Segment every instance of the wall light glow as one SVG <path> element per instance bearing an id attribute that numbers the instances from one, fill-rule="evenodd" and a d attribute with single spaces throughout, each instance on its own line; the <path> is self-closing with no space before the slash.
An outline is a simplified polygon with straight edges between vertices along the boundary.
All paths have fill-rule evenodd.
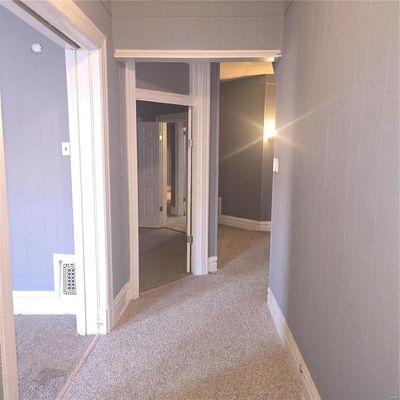
<path id="1" fill-rule="evenodd" d="M 270 139 L 276 136 L 275 121 L 273 120 L 265 120 L 264 123 L 263 138 L 264 142 L 266 142 Z"/>

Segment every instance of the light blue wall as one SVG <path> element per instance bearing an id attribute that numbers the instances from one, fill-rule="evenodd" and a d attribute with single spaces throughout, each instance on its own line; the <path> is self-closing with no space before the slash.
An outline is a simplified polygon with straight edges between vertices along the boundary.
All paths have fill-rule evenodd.
<path id="1" fill-rule="evenodd" d="M 40 291 L 53 290 L 53 253 L 74 254 L 70 158 L 61 156 L 61 142 L 68 141 L 68 119 L 65 64 L 64 50 L 0 6 L 0 85 L 3 117 L 11 251 L 14 290 L 33 290 Z M 42 54 L 34 54 L 31 49 L 31 45 L 37 41 L 43 48 Z"/>

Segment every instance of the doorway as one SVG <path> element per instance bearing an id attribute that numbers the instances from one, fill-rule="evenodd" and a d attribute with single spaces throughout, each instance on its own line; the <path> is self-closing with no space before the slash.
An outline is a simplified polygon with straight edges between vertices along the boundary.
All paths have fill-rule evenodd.
<path id="1" fill-rule="evenodd" d="M 26 101 L 46 93 L 61 98 L 55 87 L 62 79 L 69 95 L 63 97 L 64 108 L 69 110 L 62 120 L 58 120 L 52 108 L 55 102 L 54 98 L 44 102 L 31 101 L 31 108 L 15 100 L 17 90 L 10 92 L 8 85 L 16 84 L 15 77 L 4 77 L 0 97 L 0 206 L 1 213 L 0 267 L 0 332 L 2 388 L 4 398 L 18 399 L 18 379 L 21 398 L 30 398 L 45 395 L 42 390 L 50 389 L 49 399 L 56 396 L 94 337 L 86 336 L 110 331 L 110 311 L 111 286 L 110 267 L 107 254 L 109 244 L 108 197 L 108 165 L 104 155 L 108 153 L 107 103 L 105 99 L 106 77 L 103 73 L 105 64 L 105 36 L 96 28 L 90 25 L 85 14 L 71 1 L 56 5 L 50 2 L 33 2 L 29 4 L 6 2 L 0 5 L 2 19 L 2 46 L 11 51 L 14 40 L 3 40 L 10 31 L 3 20 L 5 14 L 27 25 L 31 32 L 32 43 L 15 46 L 15 51 L 25 52 L 39 64 L 42 55 L 49 54 L 53 42 L 60 47 L 63 69 L 63 79 L 50 75 L 35 89 L 27 89 L 37 78 L 27 77 L 32 71 L 26 63 L 18 62 L 19 78 L 27 88 L 19 100 Z M 15 326 L 12 294 L 13 284 L 12 267 L 19 252 L 9 248 L 15 238 L 15 215 L 25 218 L 23 212 L 14 213 L 14 208 L 23 203 L 27 209 L 37 203 L 36 194 L 43 191 L 43 181 L 35 181 L 28 195 L 14 197 L 10 185 L 23 186 L 26 181 L 30 184 L 33 179 L 10 179 L 9 171 L 27 160 L 13 163 L 13 158 L 38 156 L 41 174 L 54 172 L 54 165 L 46 155 L 50 151 L 56 160 L 61 154 L 63 166 L 69 165 L 70 191 L 64 192 L 61 185 L 68 182 L 68 173 L 52 181 L 53 185 L 45 193 L 54 199 L 48 203 L 56 209 L 62 201 L 68 201 L 73 215 L 62 210 L 45 214 L 53 222 L 57 220 L 60 234 L 69 232 L 70 244 L 57 254 L 51 248 L 52 260 L 43 267 L 41 259 L 25 261 L 34 273 L 42 267 L 47 276 L 29 280 L 28 274 L 20 274 L 22 279 L 14 282 L 14 290 L 29 296 L 23 307 L 25 315 L 21 330 L 27 333 L 17 338 L 18 348 L 25 345 L 32 364 L 25 370 L 29 376 L 36 374 L 38 386 L 28 391 L 17 375 Z M 30 233 L 30 245 L 34 246 L 49 225 L 40 221 L 27 223 Z M 33 130 L 36 125 L 42 127 L 51 121 L 51 126 L 45 128 L 46 134 L 53 133 L 57 138 L 55 147 L 40 134 L 34 134 L 32 140 L 22 136 L 29 130 Z M 40 346 L 29 341 L 50 338 L 42 332 L 52 326 L 55 346 Z M 77 358 L 70 365 L 64 361 L 77 349 L 75 341 L 85 342 Z M 63 304 L 69 311 L 65 319 L 65 309 L 59 310 L 64 296 L 75 296 L 74 304 Z M 44 365 L 54 347 L 59 354 L 49 361 L 58 363 L 60 369 Z M 7 63 L 11 62 L 8 51 L 1 51 L 2 75 Z M 52 324 L 46 319 L 53 316 L 56 309 L 63 320 Z M 10 127 L 19 117 L 21 126 L 11 135 Z M 19 355 L 18 374 L 24 373 Z M 76 287 L 69 285 L 73 280 L 73 268 L 76 276 Z M 41 74 L 47 63 L 33 71 Z M 63 340 L 63 335 L 73 337 L 73 341 Z M 65 130 L 61 137 L 56 134 L 59 129 Z M 65 281 L 62 279 L 64 270 L 68 270 Z M 18 27 L 16 37 L 20 34 L 24 30 Z M 31 111 L 30 115 L 22 115 L 26 109 Z M 28 287 L 35 283 L 40 283 L 40 287 Z M 10 141 L 16 140 L 15 146 L 10 146 Z M 26 168 L 25 173 L 35 173 Z M 55 239 L 51 236 L 44 243 Z M 32 384 L 24 380 L 31 389 Z M 37 371 L 39 365 L 43 374 Z M 38 322 L 37 317 L 46 321 Z M 8 107 L 12 103 L 18 107 Z"/>
<path id="2" fill-rule="evenodd" d="M 61 40 L 54 41 L 8 10 L 0 6 L 0 25 L 2 30 L 0 42 L 1 64 L 0 78 L 7 200 L 11 261 L 14 315 L 18 376 L 20 399 L 42 398 L 56 398 L 74 368 L 88 349 L 94 337 L 78 334 L 77 319 L 86 313 L 78 297 L 85 297 L 85 287 L 77 282 L 77 264 L 75 248 L 83 247 L 74 233 L 83 222 L 73 216 L 73 205 L 80 193 L 73 186 L 69 123 L 71 95 L 68 91 L 66 54 L 74 56 L 77 48 Z"/>
<path id="3" fill-rule="evenodd" d="M 142 101 L 137 101 L 137 144 L 139 217 L 139 289 L 140 293 L 162 286 L 185 277 L 191 270 L 191 161 L 191 150 L 190 107 Z"/>

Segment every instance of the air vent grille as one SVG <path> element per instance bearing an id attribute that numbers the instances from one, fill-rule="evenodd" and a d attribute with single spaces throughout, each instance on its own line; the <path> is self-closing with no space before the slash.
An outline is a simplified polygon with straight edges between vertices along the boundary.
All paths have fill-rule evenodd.
<path id="1" fill-rule="evenodd" d="M 77 294 L 76 283 L 76 268 L 75 263 L 62 263 L 62 280 L 63 294 L 66 295 L 75 295 Z"/>

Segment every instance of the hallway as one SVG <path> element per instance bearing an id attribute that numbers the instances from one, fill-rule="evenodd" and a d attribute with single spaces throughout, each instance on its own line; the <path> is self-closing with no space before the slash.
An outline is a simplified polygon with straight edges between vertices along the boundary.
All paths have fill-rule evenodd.
<path id="1" fill-rule="evenodd" d="M 269 239 L 264 233 L 240 230 L 221 226 L 219 231 L 221 268 L 217 273 L 202 277 L 189 277 L 158 290 L 143 294 L 138 301 L 131 303 L 118 325 L 110 335 L 102 337 L 80 372 L 67 395 L 66 399 L 146 399 L 181 400 L 247 399 L 296 400 L 301 398 L 299 387 L 290 369 L 286 354 L 282 348 L 266 303 L 267 289 L 267 271 Z"/>

